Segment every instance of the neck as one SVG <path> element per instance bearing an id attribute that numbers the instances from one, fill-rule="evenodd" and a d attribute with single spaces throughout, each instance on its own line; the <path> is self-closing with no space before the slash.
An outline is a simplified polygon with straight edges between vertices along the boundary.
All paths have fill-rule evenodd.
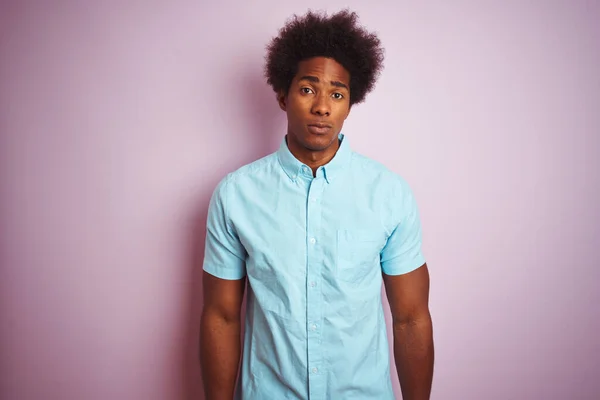
<path id="1" fill-rule="evenodd" d="M 295 142 L 294 140 L 289 140 L 289 134 L 286 138 L 288 148 L 294 157 L 304 164 L 310 167 L 313 173 L 313 176 L 316 176 L 316 172 L 318 168 L 328 163 L 332 160 L 340 146 L 340 142 L 337 137 L 331 145 L 325 149 L 317 151 L 308 149 Z"/>

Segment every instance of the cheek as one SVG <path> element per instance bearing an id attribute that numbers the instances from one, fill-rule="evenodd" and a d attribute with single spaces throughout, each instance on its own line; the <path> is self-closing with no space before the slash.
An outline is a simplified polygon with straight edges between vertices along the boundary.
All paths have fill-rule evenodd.
<path id="1" fill-rule="evenodd" d="M 286 112 L 288 125 L 291 126 L 298 127 L 296 126 L 302 125 L 302 118 L 300 114 L 299 116 L 298 110 L 293 107 L 290 107 L 289 104 Z"/>
<path id="2" fill-rule="evenodd" d="M 287 109 L 288 118 L 296 120 L 300 119 L 310 110 L 310 106 L 305 99 L 299 99 L 289 99 L 292 101 L 288 102 Z"/>
<path id="3" fill-rule="evenodd" d="M 336 111 L 337 119 L 342 122 L 348 117 L 349 113 L 348 107 L 345 105 L 340 105 L 340 106 Z"/>

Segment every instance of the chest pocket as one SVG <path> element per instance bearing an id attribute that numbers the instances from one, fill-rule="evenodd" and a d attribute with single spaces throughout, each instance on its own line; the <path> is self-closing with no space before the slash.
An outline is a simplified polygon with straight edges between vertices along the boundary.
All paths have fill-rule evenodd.
<path id="1" fill-rule="evenodd" d="M 380 270 L 380 253 L 385 243 L 385 237 L 380 231 L 374 230 L 337 230 L 337 279 L 348 282 L 357 284 L 376 270 Z"/>

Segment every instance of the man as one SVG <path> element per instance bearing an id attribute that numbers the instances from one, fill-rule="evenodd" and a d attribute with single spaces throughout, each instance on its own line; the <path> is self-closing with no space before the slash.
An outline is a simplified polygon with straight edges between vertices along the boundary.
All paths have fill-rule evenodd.
<path id="1" fill-rule="evenodd" d="M 204 272 L 204 306 L 201 324 L 201 360 L 207 400 L 239 399 L 393 399 L 381 288 L 383 281 L 393 317 L 394 355 L 404 400 L 429 399 L 433 370 L 432 324 L 428 307 L 429 275 L 421 249 L 421 229 L 415 200 L 406 181 L 376 162 L 351 151 L 347 138 L 340 131 L 353 105 L 364 100 L 382 68 L 383 52 L 378 38 L 357 25 L 357 15 L 344 10 L 329 17 L 311 12 L 288 22 L 268 46 L 266 78 L 276 93 L 280 108 L 287 113 L 288 130 L 279 150 L 228 175 L 217 187 L 209 205 Z M 241 307 L 247 279 L 248 290 L 244 340 L 240 346 Z M 238 384 L 234 391 L 241 357 L 241 368 Z"/>

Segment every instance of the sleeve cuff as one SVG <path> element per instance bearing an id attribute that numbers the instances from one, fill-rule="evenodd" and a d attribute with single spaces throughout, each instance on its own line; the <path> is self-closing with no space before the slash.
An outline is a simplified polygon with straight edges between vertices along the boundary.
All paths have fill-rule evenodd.
<path id="1" fill-rule="evenodd" d="M 381 264 L 383 272 L 387 275 L 402 275 L 413 271 L 417 269 L 427 262 L 422 254 L 418 254 L 417 256 L 412 259 L 408 261 L 401 258 L 403 257 L 397 257 L 386 261 Z"/>
<path id="2" fill-rule="evenodd" d="M 228 280 L 238 280 L 243 278 L 247 275 L 244 270 L 233 270 L 229 267 L 223 267 L 212 265 L 204 265 L 203 268 L 204 271 L 218 278 Z"/>

